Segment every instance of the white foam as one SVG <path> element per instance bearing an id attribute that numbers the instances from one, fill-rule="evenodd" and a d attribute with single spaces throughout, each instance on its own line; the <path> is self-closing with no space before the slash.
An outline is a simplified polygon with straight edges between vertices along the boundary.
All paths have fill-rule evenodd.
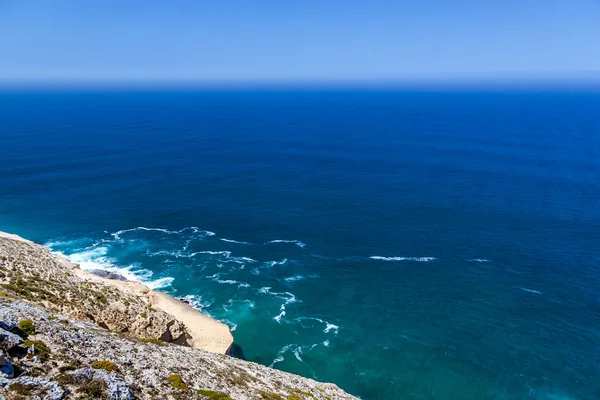
<path id="1" fill-rule="evenodd" d="M 272 240 L 265 243 L 266 244 L 286 243 L 292 243 L 302 248 L 306 248 L 306 244 L 301 241 L 297 240 L 289 240 L 275 239 L 277 240 Z"/>
<path id="2" fill-rule="evenodd" d="M 285 265 L 288 261 L 287 257 L 280 261 L 269 261 L 265 263 L 267 267 L 271 268 L 272 267 L 278 265 Z"/>
<path id="3" fill-rule="evenodd" d="M 336 334 L 337 334 L 339 330 L 339 326 L 329 323 L 329 322 L 316 317 L 298 317 L 293 320 L 301 322 L 307 320 L 311 320 L 316 321 L 325 325 L 325 327 L 323 331 L 324 333 L 328 333 L 332 331 Z"/>
<path id="4" fill-rule="evenodd" d="M 214 301 L 212 301 L 208 302 L 203 300 L 202 296 L 198 295 L 187 295 L 183 297 L 183 298 L 188 301 L 191 307 L 195 308 L 201 311 L 206 314 L 209 314 L 204 310 L 207 308 L 211 306 Z"/>
<path id="5" fill-rule="evenodd" d="M 158 228 L 137 227 L 135 228 L 120 230 L 111 234 L 114 238 L 118 240 L 121 239 L 121 235 L 126 233 L 140 231 L 158 231 L 169 234 L 177 233 L 166 229 Z"/>
<path id="6" fill-rule="evenodd" d="M 268 293 L 270 291 L 271 287 L 262 287 L 257 291 L 260 293 Z"/>
<path id="7" fill-rule="evenodd" d="M 224 323 L 229 327 L 231 332 L 235 331 L 237 328 L 237 324 L 234 323 L 226 319 L 221 319 L 220 322 Z"/>
<path id="8" fill-rule="evenodd" d="M 172 231 L 167 229 L 161 228 L 134 227 L 136 228 L 120 230 L 111 234 L 115 239 L 120 240 L 122 235 L 126 233 L 140 231 L 153 231 L 160 232 L 171 235 L 176 234 L 180 234 L 190 229 L 193 233 L 200 233 L 206 236 L 215 236 L 215 233 L 211 231 L 207 231 L 201 230 L 197 227 L 187 227 L 177 231 Z"/>
<path id="9" fill-rule="evenodd" d="M 302 349 L 301 347 L 297 347 L 293 352 L 295 356 L 299 361 L 303 361 L 303 359 L 301 357 L 302 353 Z"/>
<path id="10" fill-rule="evenodd" d="M 221 284 L 239 285 L 237 286 L 240 288 L 246 288 L 251 286 L 248 283 L 236 281 L 237 280 L 228 280 L 212 279 Z M 217 275 L 219 274 L 214 274 Z"/>
<path id="11" fill-rule="evenodd" d="M 284 278 L 285 281 L 290 282 L 294 282 L 306 279 L 304 276 L 300 275 L 295 275 L 290 277 Z"/>
<path id="12" fill-rule="evenodd" d="M 220 255 L 223 255 L 227 257 L 230 257 L 231 253 L 230 251 L 201 251 L 193 253 L 192 254 L 192 255 L 201 254 Z"/>
<path id="13" fill-rule="evenodd" d="M 531 289 L 520 287 L 521 290 L 527 292 L 535 294 L 543 295 L 542 294 L 541 292 L 537 290 Z"/>
<path id="14" fill-rule="evenodd" d="M 468 259 L 467 261 L 471 262 L 486 263 L 491 261 L 488 259 L 483 259 L 477 258 L 475 259 Z"/>
<path id="15" fill-rule="evenodd" d="M 326 326 L 324 330 L 324 333 L 328 333 L 332 330 L 335 330 L 336 335 L 337 334 L 339 330 L 339 326 L 326 322 Z"/>
<path id="16" fill-rule="evenodd" d="M 248 242 L 232 240 L 233 239 L 220 238 L 219 240 L 230 243 L 242 244 L 249 245 L 250 243 Z"/>
<path id="17" fill-rule="evenodd" d="M 133 270 L 136 266 L 119 267 L 114 264 L 115 260 L 106 256 L 108 249 L 105 247 L 98 247 L 93 249 L 75 253 L 68 255 L 61 251 L 51 251 L 51 253 L 59 257 L 65 258 L 74 263 L 78 264 L 82 270 L 88 271 L 98 269 L 116 273 L 130 280 L 142 282 L 152 276 L 151 271 L 145 270 Z"/>
<path id="18" fill-rule="evenodd" d="M 330 342 L 329 340 L 325 340 L 323 343 L 323 344 L 325 347 L 329 347 L 330 343 Z"/>
<path id="19" fill-rule="evenodd" d="M 230 284 L 234 285 L 235 284 L 239 284 L 239 282 L 234 280 L 222 280 L 218 279 L 215 281 L 221 284 Z"/>
<path id="20" fill-rule="evenodd" d="M 269 366 L 269 367 L 273 367 L 275 364 L 279 362 L 284 361 L 284 359 L 283 355 L 292 348 L 298 346 L 295 344 L 288 344 L 280 349 L 276 357 L 273 361 Z"/>
<path id="21" fill-rule="evenodd" d="M 408 261 L 425 262 L 429 262 L 434 261 L 437 259 L 434 257 L 393 257 L 375 256 L 371 256 L 370 259 L 385 261 Z"/>
<path id="22" fill-rule="evenodd" d="M 233 262 L 240 264 L 251 263 L 256 263 L 257 261 L 251 258 L 247 257 L 232 257 L 230 261 Z"/>
<path id="23" fill-rule="evenodd" d="M 285 304 L 282 304 L 280 308 L 280 314 L 274 317 L 274 320 L 278 322 L 279 323 L 281 323 L 281 318 L 285 316 L 286 314 L 285 308 Z"/>
<path id="24" fill-rule="evenodd" d="M 149 287 L 151 289 L 158 289 L 167 287 L 171 285 L 175 278 L 171 277 L 165 277 L 153 281 L 145 282 L 145 285 Z"/>

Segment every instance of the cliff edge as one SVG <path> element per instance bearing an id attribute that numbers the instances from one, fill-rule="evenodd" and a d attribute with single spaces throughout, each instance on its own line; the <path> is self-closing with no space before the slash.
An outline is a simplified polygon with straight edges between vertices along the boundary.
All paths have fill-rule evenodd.
<path id="1" fill-rule="evenodd" d="M 318 382 L 225 355 L 234 340 L 228 327 L 166 294 L 153 291 L 138 282 L 105 279 L 81 270 L 77 265 L 53 255 L 44 247 L 14 235 L 0 233 L 0 399 L 12 400 L 33 399 L 57 400 L 68 399 L 172 399 L 221 399 L 314 400 L 357 399 L 332 384 Z"/>

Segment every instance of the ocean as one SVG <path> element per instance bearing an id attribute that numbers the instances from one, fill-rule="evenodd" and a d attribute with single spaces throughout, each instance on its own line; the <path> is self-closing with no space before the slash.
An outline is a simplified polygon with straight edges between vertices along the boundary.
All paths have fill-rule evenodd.
<path id="1" fill-rule="evenodd" d="M 197 308 L 232 327 L 237 356 L 314 379 L 331 382 L 364 399 L 452 400 L 487 399 L 568 400 L 600 399 L 600 91 L 545 89 L 453 89 L 281 88 L 130 89 L 75 89 L 5 90 L 0 93 L 0 230 L 15 233 L 43 244 L 88 268 L 113 270 L 171 295 L 186 298 Z"/>

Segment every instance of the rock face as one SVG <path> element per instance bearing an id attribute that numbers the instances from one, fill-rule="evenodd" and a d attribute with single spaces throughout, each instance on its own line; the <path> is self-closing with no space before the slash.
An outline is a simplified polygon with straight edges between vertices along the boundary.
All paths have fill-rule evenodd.
<path id="1" fill-rule="evenodd" d="M 99 276 L 103 278 L 122 281 L 127 281 L 127 278 L 119 274 L 108 271 L 97 269 L 96 269 L 88 271 L 91 273 Z"/>
<path id="2" fill-rule="evenodd" d="M 107 329 L 134 334 L 139 336 L 160 339 L 165 341 L 191 345 L 185 325 L 166 312 L 152 308 L 148 299 L 127 291 L 119 290 L 113 286 L 85 277 L 77 265 L 56 257 L 42 246 L 29 242 L 14 240 L 0 237 L 0 289 L 16 297 L 41 303 L 53 312 L 60 313 L 75 319 L 92 322 Z M 134 286 L 136 282 L 127 282 Z"/>
<path id="3" fill-rule="evenodd" d="M 130 400 L 139 399 L 168 400 L 233 400 L 265 399 L 270 400 L 329 400 L 356 399 L 333 384 L 318 382 L 225 355 L 187 346 L 191 340 L 190 333 L 184 324 L 167 312 L 153 309 L 153 305 L 165 303 L 165 298 L 151 301 L 132 292 L 120 291 L 99 281 L 83 279 L 74 267 L 56 258 L 41 246 L 0 236 L 0 400 L 35 399 L 39 400 L 100 399 Z M 184 304 L 172 298 L 174 307 Z"/>

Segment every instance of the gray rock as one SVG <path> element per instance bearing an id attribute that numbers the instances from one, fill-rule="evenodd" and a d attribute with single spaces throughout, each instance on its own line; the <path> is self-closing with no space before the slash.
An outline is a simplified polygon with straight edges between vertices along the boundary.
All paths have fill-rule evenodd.
<path id="1" fill-rule="evenodd" d="M 37 390 L 44 393 L 43 400 L 61 400 L 65 398 L 66 392 L 56 383 L 44 378 L 25 376 L 14 379 L 10 381 L 11 384 L 15 383 L 19 383 L 28 386 L 32 387 Z M 32 398 L 39 398 L 39 395 Z"/>
<path id="2" fill-rule="evenodd" d="M 82 368 L 74 371 L 68 372 L 67 371 L 68 374 L 73 376 L 75 381 L 76 382 L 80 384 L 84 384 L 92 380 L 94 376 L 95 371 L 93 369 L 87 368 Z"/>
<path id="3" fill-rule="evenodd" d="M 6 350 L 10 350 L 10 349 L 23 343 L 23 339 L 17 335 L 10 332 L 0 327 L 0 347 Z"/>
<path id="4" fill-rule="evenodd" d="M 9 378 L 13 378 L 14 376 L 14 368 L 10 361 L 5 357 L 1 356 L 0 357 L 0 377 Z"/>
<path id="5" fill-rule="evenodd" d="M 119 274 L 104 270 L 96 269 L 93 270 L 87 271 L 103 278 L 108 279 L 123 281 L 127 281 L 127 278 Z"/>
<path id="6" fill-rule="evenodd" d="M 116 377 L 114 374 L 110 374 L 103 371 L 98 371 L 95 375 L 95 379 L 100 379 L 104 380 L 107 385 L 108 397 L 113 400 L 134 400 L 134 397 L 133 393 L 126 382 Z"/>

